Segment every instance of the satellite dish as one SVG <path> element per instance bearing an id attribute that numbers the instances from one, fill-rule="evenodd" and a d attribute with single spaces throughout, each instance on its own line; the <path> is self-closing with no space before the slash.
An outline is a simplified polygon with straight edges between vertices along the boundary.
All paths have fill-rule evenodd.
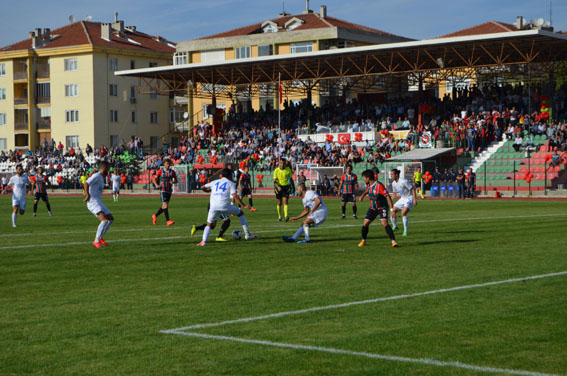
<path id="1" fill-rule="evenodd" d="M 71 23 L 75 23 L 76 19 L 73 15 L 70 15 L 69 18 L 69 20 Z"/>
<path id="2" fill-rule="evenodd" d="M 86 16 L 85 20 L 87 21 L 91 21 L 92 20 L 92 16 Z"/>
<path id="3" fill-rule="evenodd" d="M 188 119 L 189 115 L 188 112 L 184 112 L 183 117 L 184 119 Z"/>

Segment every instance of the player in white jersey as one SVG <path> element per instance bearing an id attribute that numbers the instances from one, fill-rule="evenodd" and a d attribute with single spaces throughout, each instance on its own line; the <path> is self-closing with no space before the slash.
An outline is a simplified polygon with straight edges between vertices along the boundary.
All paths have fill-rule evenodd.
<path id="1" fill-rule="evenodd" d="M 113 195 L 114 202 L 118 202 L 118 200 L 120 193 L 120 181 L 121 179 L 119 173 L 118 175 L 118 170 L 114 170 L 113 174 L 111 175 L 111 179 Z"/>
<path id="2" fill-rule="evenodd" d="M 20 215 L 24 215 L 26 208 L 26 197 L 28 188 L 31 184 L 29 178 L 24 172 L 22 165 L 18 164 L 16 167 L 16 175 L 12 176 L 4 189 L 2 193 L 6 193 L 4 192 L 11 186 L 13 191 L 12 204 L 13 208 L 12 219 L 12 226 L 16 228 L 17 214 L 19 210 Z"/>
<path id="3" fill-rule="evenodd" d="M 87 202 L 87 207 L 90 212 L 97 217 L 100 221 L 93 244 L 96 248 L 100 248 L 103 246 L 108 246 L 103 237 L 108 230 L 114 219 L 111 213 L 108 209 L 102 202 L 102 194 L 107 174 L 108 174 L 109 166 L 107 162 L 101 161 L 99 164 L 98 172 L 94 174 L 84 184 L 86 196 L 83 202 Z"/>
<path id="4" fill-rule="evenodd" d="M 307 190 L 306 186 L 302 183 L 298 185 L 298 194 L 302 199 L 304 208 L 303 212 L 299 215 L 290 219 L 293 222 L 307 216 L 307 217 L 297 231 L 292 237 L 282 236 L 282 239 L 287 242 L 310 243 L 310 227 L 316 227 L 327 219 L 327 208 L 322 198 L 316 193 L 317 183 L 318 182 L 314 181 L 311 184 L 311 190 Z M 304 240 L 297 241 L 298 238 L 304 234 L 305 238 Z"/>
<path id="5" fill-rule="evenodd" d="M 246 240 L 257 238 L 257 235 L 250 233 L 247 221 L 242 210 L 231 203 L 231 199 L 246 209 L 250 209 L 250 206 L 244 204 L 236 192 L 236 186 L 232 181 L 232 172 L 228 169 L 224 169 L 221 174 L 221 178 L 204 185 L 202 191 L 211 193 L 210 200 L 210 208 L 208 213 L 207 222 L 202 239 L 198 246 L 205 246 L 210 232 L 216 221 L 222 214 L 238 216 L 244 232 Z"/>
<path id="6" fill-rule="evenodd" d="M 404 228 L 403 237 L 408 235 L 409 220 L 407 215 L 411 210 L 413 206 L 417 206 L 417 200 L 415 187 L 408 181 L 406 179 L 400 178 L 400 171 L 396 169 L 392 169 L 390 172 L 390 177 L 392 181 L 392 191 L 400 196 L 400 198 L 394 205 L 393 210 L 391 210 L 391 219 L 394 231 L 398 230 L 397 221 L 397 212 L 401 211 Z"/>

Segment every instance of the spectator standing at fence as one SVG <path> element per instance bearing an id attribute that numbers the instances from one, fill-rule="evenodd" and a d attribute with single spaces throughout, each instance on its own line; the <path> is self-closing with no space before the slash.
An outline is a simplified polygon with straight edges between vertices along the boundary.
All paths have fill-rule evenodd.
<path id="1" fill-rule="evenodd" d="M 463 168 L 459 168 L 457 173 L 456 176 L 457 188 L 459 192 L 459 199 L 463 199 L 466 197 L 465 188 L 465 175 L 463 171 Z"/>
<path id="2" fill-rule="evenodd" d="M 476 186 L 476 173 L 470 168 L 467 177 L 467 197 L 471 199 L 473 199 L 475 194 Z"/>

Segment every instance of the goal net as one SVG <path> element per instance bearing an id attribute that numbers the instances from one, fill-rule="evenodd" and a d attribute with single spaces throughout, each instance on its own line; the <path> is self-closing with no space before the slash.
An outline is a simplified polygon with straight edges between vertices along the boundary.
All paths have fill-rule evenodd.
<path id="1" fill-rule="evenodd" d="M 312 181 L 317 181 L 318 185 L 322 182 L 324 177 L 327 176 L 331 181 L 335 175 L 340 179 L 343 173 L 344 168 L 340 166 L 336 167 L 327 167 L 319 166 L 316 164 L 297 164 L 296 167 L 296 176 L 295 174 L 296 181 L 299 181 L 300 176 L 303 175 L 305 176 L 307 184 Z"/>
<path id="2" fill-rule="evenodd" d="M 176 174 L 177 175 L 178 183 L 173 186 L 173 193 L 189 193 L 191 190 L 191 177 L 188 165 L 178 165 L 172 167 Z"/>
<path id="3" fill-rule="evenodd" d="M 417 168 L 421 168 L 423 173 L 423 162 L 388 162 L 386 161 L 384 165 L 385 166 L 384 175 L 380 174 L 379 179 L 384 179 L 383 181 L 387 188 L 391 193 L 392 187 L 389 171 L 394 168 L 400 170 L 400 178 L 404 178 L 413 184 L 413 178 Z"/>

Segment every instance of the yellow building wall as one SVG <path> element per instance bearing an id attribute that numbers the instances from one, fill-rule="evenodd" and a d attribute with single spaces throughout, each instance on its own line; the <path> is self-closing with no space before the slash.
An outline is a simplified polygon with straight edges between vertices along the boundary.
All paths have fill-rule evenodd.
<path id="1" fill-rule="evenodd" d="M 201 55 L 200 51 L 195 51 L 190 53 L 190 62 L 193 63 L 200 63 L 201 61 Z"/>
<path id="2" fill-rule="evenodd" d="M 233 60 L 235 57 L 235 52 L 233 48 L 228 48 L 230 49 L 225 49 L 225 59 L 228 60 Z"/>
<path id="3" fill-rule="evenodd" d="M 6 100 L 0 100 L 0 113 L 6 114 L 6 125 L 0 125 L 0 138 L 6 139 L 6 150 L 13 150 L 15 146 L 14 137 L 14 122 L 15 120 L 14 115 L 13 74 L 13 65 L 11 60 L 0 60 L 0 64 L 5 64 L 5 76 L 0 76 L 0 88 L 6 89 Z"/>

